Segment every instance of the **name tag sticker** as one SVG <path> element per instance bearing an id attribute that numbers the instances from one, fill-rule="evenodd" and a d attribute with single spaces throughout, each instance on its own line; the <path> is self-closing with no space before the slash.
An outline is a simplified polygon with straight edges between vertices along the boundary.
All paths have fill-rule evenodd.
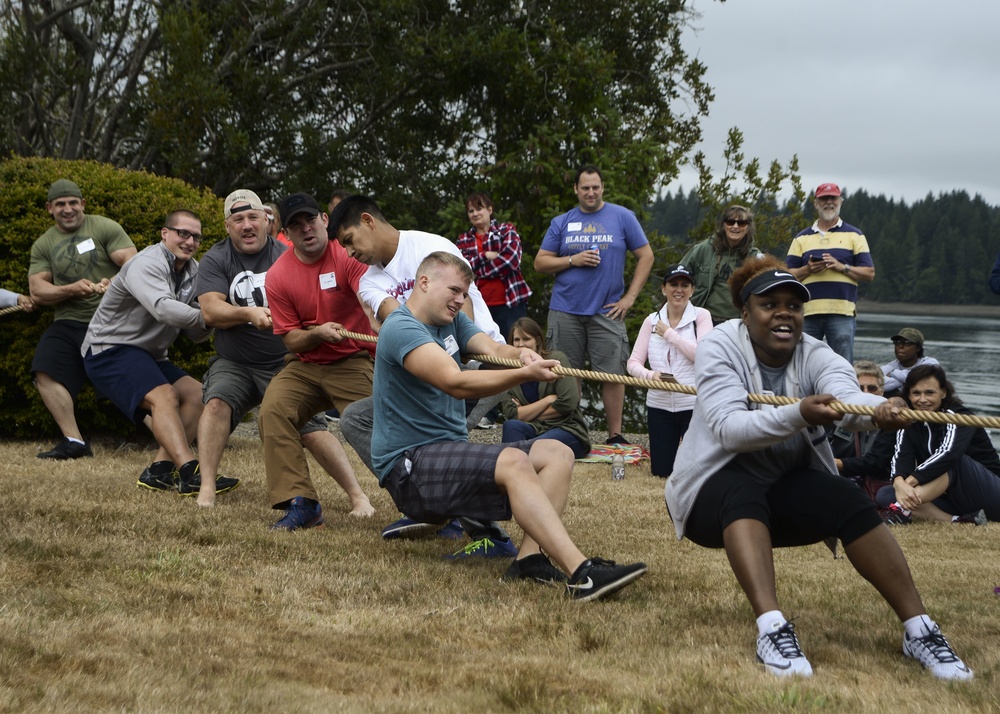
<path id="1" fill-rule="evenodd" d="M 329 273 L 321 274 L 319 277 L 320 288 L 325 290 L 335 288 L 337 287 L 336 277 L 334 271 Z"/>
<path id="2" fill-rule="evenodd" d="M 95 249 L 95 244 L 93 239 L 88 238 L 88 239 L 80 243 L 76 246 L 78 253 L 82 255 Z"/>
<path id="3" fill-rule="evenodd" d="M 446 350 L 449 355 L 453 355 L 457 353 L 459 349 L 457 342 L 453 335 L 448 335 L 444 341 L 444 346 Z"/>
<path id="4" fill-rule="evenodd" d="M 582 230 L 582 222 L 569 222 L 567 225 L 567 231 L 574 232 Z"/>

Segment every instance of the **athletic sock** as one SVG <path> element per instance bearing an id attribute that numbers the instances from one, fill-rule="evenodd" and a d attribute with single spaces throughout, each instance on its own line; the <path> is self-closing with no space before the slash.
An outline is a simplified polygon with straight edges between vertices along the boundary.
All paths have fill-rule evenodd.
<path id="1" fill-rule="evenodd" d="M 73 443 L 82 444 L 80 445 L 85 445 L 85 441 L 81 440 L 83 439 L 78 439 L 70 437 L 65 437 L 67 440 Z"/>
<path id="2" fill-rule="evenodd" d="M 922 637 L 935 628 L 936 624 L 928 615 L 922 614 L 908 619 L 903 622 L 904 627 L 909 636 L 912 638 Z"/>
<path id="3" fill-rule="evenodd" d="M 768 632 L 773 632 L 779 629 L 787 622 L 780 610 L 774 610 L 766 612 L 756 619 L 759 635 L 762 635 Z"/>

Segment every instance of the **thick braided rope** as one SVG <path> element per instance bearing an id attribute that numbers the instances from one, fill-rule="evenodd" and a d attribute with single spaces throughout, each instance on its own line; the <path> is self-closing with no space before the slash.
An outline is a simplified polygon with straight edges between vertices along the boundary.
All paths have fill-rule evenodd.
<path id="1" fill-rule="evenodd" d="M 2 316 L 16 312 L 24 311 L 20 305 L 11 306 L 4 308 L 0 309 L 0 316 Z"/>
<path id="2" fill-rule="evenodd" d="M 623 375 L 557 366 L 551 370 L 559 376 L 568 376 L 595 381 L 619 383 L 624 385 L 696 395 L 694 386 L 659 380 L 642 379 Z M 916 421 L 1000 429 L 1000 417 L 992 417 L 908 409 L 903 409 L 899 412 L 904 418 Z M 750 393 L 748 397 L 750 402 L 780 406 L 798 403 L 800 399 L 795 398 Z M 840 413 L 873 416 L 875 409 L 869 406 L 855 405 L 835 401 L 830 403 L 829 407 Z M 512 368 L 518 368 L 523 365 L 516 359 L 500 358 L 487 355 L 469 355 L 469 359 Z M 342 330 L 341 332 L 346 338 L 376 343 L 377 337 Z"/>

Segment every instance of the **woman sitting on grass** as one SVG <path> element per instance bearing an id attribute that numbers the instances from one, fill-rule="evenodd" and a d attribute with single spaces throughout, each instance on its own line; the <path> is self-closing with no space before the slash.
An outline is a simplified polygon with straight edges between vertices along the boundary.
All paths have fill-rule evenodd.
<path id="1" fill-rule="evenodd" d="M 879 490 L 876 498 L 879 506 L 897 514 L 897 522 L 906 523 L 915 518 L 983 525 L 989 520 L 1000 521 L 1000 460 L 985 429 L 978 427 L 918 422 L 907 427 L 896 443 L 890 485 Z M 906 377 L 903 392 L 913 409 L 961 414 L 972 414 L 955 395 L 954 388 L 939 365 L 924 364 L 913 368 Z"/>
<path id="2" fill-rule="evenodd" d="M 505 392 L 501 395 L 501 407 L 506 420 L 503 425 L 502 442 L 509 442 L 538 439 L 555 439 L 570 447 L 576 458 L 582 458 L 590 452 L 591 446 L 587 424 L 579 406 L 580 397 L 579 386 L 576 378 L 563 376 L 551 383 L 527 382 Z M 520 318 L 513 324 L 509 338 L 513 346 L 533 350 L 544 358 L 558 360 L 563 367 L 570 367 L 567 356 L 560 351 L 548 351 L 540 326 L 530 318 Z"/>
<path id="3" fill-rule="evenodd" d="M 758 621 L 757 658 L 771 674 L 810 676 L 813 669 L 801 650 L 793 627 L 779 610 L 772 549 L 840 539 L 853 567 L 878 590 L 904 624 L 903 653 L 920 661 L 936 678 L 971 679 L 973 673 L 953 652 L 936 623 L 927 616 L 901 549 L 865 494 L 850 481 L 838 476 L 824 427 L 838 421 L 847 429 L 898 428 L 907 423 L 898 416 L 903 400 L 888 401 L 860 391 L 852 366 L 823 342 L 803 334 L 803 307 L 811 294 L 776 258 L 750 259 L 733 274 L 730 285 L 733 301 L 742 318 L 719 325 L 700 343 L 696 367 L 697 399 L 692 422 L 678 453 L 677 465 L 666 486 L 667 505 L 679 539 L 685 537 L 704 547 L 723 548 Z M 835 400 L 877 407 L 876 418 L 840 414 L 828 405 Z M 781 407 L 750 403 L 748 393 L 785 396 L 801 400 Z"/>
<path id="4" fill-rule="evenodd" d="M 694 276 L 683 264 L 668 265 L 661 287 L 664 303 L 660 310 L 648 316 L 643 322 L 627 364 L 627 372 L 638 379 L 665 380 L 690 385 L 694 383 L 694 359 L 698 344 L 713 328 L 711 313 L 690 303 L 694 288 Z M 646 396 L 647 418 L 652 475 L 666 479 L 672 471 L 678 447 L 689 425 L 695 401 L 694 395 L 666 390 L 649 389 Z M 651 369 L 646 368 L 647 359 Z"/>

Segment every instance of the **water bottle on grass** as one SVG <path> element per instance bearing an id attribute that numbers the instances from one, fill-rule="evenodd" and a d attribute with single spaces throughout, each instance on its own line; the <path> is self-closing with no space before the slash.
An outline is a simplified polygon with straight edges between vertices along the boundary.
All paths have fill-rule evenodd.
<path id="1" fill-rule="evenodd" d="M 623 455 L 620 451 L 616 451 L 612 458 L 612 479 L 616 481 L 625 479 L 625 463 Z"/>

